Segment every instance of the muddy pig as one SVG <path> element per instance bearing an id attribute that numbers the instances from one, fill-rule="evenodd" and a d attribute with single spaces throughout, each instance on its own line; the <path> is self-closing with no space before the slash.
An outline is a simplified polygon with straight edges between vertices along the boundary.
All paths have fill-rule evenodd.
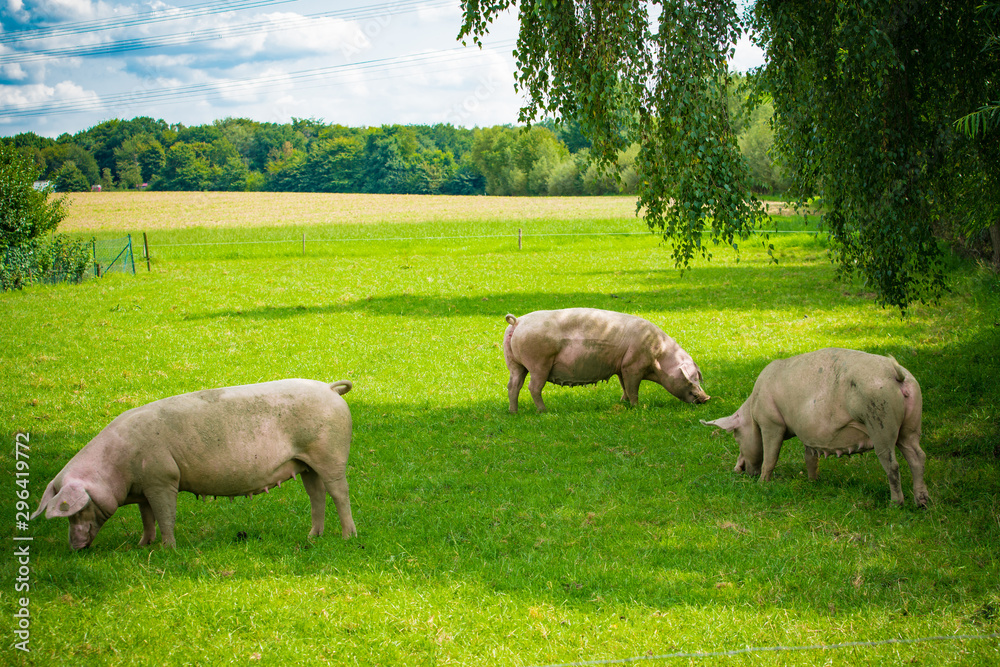
<path id="1" fill-rule="evenodd" d="M 904 501 L 895 449 L 899 449 L 910 467 L 915 503 L 925 507 L 929 499 L 923 476 L 925 455 L 919 444 L 921 433 L 922 397 L 919 385 L 913 376 L 892 358 L 846 349 L 828 348 L 770 362 L 758 376 L 751 394 L 734 415 L 701 423 L 720 427 L 734 434 L 741 450 L 734 471 L 759 474 L 762 482 L 768 481 L 776 464 L 783 441 L 797 436 L 805 446 L 805 465 L 810 479 L 817 479 L 818 456 L 856 454 L 874 450 L 887 475 L 892 501 L 901 505 Z"/>

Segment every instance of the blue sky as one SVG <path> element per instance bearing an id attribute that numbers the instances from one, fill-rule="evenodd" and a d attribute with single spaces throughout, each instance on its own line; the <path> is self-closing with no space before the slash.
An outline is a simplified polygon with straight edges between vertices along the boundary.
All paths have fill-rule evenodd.
<path id="1" fill-rule="evenodd" d="M 387 123 L 446 123 L 469 127 L 516 122 L 521 99 L 514 89 L 514 60 L 511 54 L 517 34 L 516 15 L 507 15 L 494 24 L 482 50 L 456 41 L 461 15 L 459 0 L 349 0 L 341 3 L 316 0 L 138 0 L 134 2 L 80 0 L 0 0 L 0 137 L 28 131 L 51 137 L 83 130 L 107 119 L 149 116 L 193 126 L 227 117 L 245 117 L 264 122 L 289 122 L 294 116 L 353 126 L 375 126 Z M 740 43 L 733 66 L 741 71 L 761 63 L 760 51 Z"/>

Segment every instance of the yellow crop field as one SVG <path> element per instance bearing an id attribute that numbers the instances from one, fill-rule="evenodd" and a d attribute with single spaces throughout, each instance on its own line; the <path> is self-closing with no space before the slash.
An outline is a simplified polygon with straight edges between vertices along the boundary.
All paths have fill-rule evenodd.
<path id="1" fill-rule="evenodd" d="M 69 215 L 59 228 L 61 232 L 81 232 L 143 229 L 150 231 L 196 227 L 209 228 L 241 228 L 304 225 L 459 222 L 558 220 L 566 221 L 604 219 L 635 220 L 636 197 L 500 197 L 476 196 L 239 192 L 144 192 L 99 192 L 77 193 L 69 196 Z"/>

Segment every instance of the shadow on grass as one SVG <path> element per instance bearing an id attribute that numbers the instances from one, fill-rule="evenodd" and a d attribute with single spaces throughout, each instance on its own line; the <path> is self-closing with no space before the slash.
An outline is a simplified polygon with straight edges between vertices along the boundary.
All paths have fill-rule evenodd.
<path id="1" fill-rule="evenodd" d="M 501 319 L 509 312 L 519 315 L 536 310 L 576 307 L 591 307 L 630 312 L 655 311 L 675 312 L 694 309 L 743 310 L 754 304 L 764 308 L 800 308 L 825 304 L 831 297 L 844 298 L 844 287 L 835 281 L 832 270 L 827 266 L 798 267 L 777 272 L 771 267 L 711 267 L 691 269 L 680 279 L 674 269 L 661 269 L 645 272 L 646 278 L 630 282 L 644 282 L 652 287 L 648 290 L 618 290 L 604 294 L 581 290 L 556 293 L 509 293 L 439 295 L 399 294 L 362 298 L 321 305 L 271 305 L 257 308 L 229 309 L 186 313 L 185 320 L 200 320 L 226 317 L 265 320 L 316 315 L 360 312 L 380 316 L 439 317 L 490 316 Z"/>
<path id="2" fill-rule="evenodd" d="M 355 429 L 348 475 L 359 539 L 341 542 L 332 503 L 327 506 L 327 536 L 308 540 L 309 500 L 299 482 L 260 498 L 200 502 L 183 493 L 178 503 L 178 552 L 136 546 L 142 528 L 137 509 L 122 507 L 86 553 L 72 554 L 66 545 L 64 519 L 34 523 L 40 579 L 60 591 L 86 589 L 88 598 L 98 601 L 146 576 L 168 581 L 263 580 L 274 576 L 275 567 L 294 577 L 326 576 L 334 570 L 386 587 L 379 573 L 388 568 L 399 573 L 394 585 L 445 586 L 452 580 L 471 582 L 481 590 L 585 607 L 639 603 L 648 606 L 732 604 L 853 611 L 870 605 L 887 584 L 913 592 L 951 589 L 955 577 L 927 564 L 924 556 L 901 556 L 889 565 L 873 559 L 873 548 L 919 552 L 921 541 L 931 539 L 958 564 L 976 539 L 993 540 L 996 533 L 978 499 L 995 492 L 995 464 L 977 459 L 961 479 L 927 481 L 948 488 L 950 500 L 925 511 L 890 507 L 884 471 L 873 456 L 822 462 L 819 482 L 803 479 L 801 445 L 787 442 L 773 482 L 767 485 L 731 472 L 736 450 L 732 437 L 699 425 L 698 419 L 716 415 L 711 406 L 684 405 L 650 384 L 635 409 L 583 392 L 565 391 L 546 413 L 507 414 L 505 393 L 498 387 L 496 399 L 448 406 L 352 401 Z M 33 433 L 38 463 L 32 470 L 42 485 L 57 472 L 65 453 L 83 445 L 78 434 Z M 726 365 L 720 372 L 742 384 L 767 362 L 759 359 Z M 966 535 L 936 537 L 936 531 L 955 525 L 977 526 Z M 109 566 L 124 573 L 115 585 L 106 579 Z M 865 584 L 849 584 L 860 561 Z M 900 535 L 908 525 L 918 529 L 913 539 Z"/>

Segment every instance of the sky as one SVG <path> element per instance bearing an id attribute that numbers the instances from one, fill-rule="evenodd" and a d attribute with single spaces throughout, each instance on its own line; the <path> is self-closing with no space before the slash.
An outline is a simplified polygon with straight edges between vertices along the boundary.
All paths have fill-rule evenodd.
<path id="1" fill-rule="evenodd" d="M 0 137 L 31 131 L 49 137 L 81 131 L 108 119 L 146 116 L 191 126 L 230 117 L 285 124 L 298 117 L 351 126 L 446 123 L 466 127 L 516 123 L 523 100 L 514 85 L 514 48 L 518 26 L 516 14 L 506 13 L 493 24 L 482 48 L 456 40 L 463 19 L 459 0 L 214 0 L 137 0 L 129 3 L 106 0 L 0 0 Z M 761 51 L 743 41 L 737 47 L 732 68 L 742 72 L 763 62 Z"/>

